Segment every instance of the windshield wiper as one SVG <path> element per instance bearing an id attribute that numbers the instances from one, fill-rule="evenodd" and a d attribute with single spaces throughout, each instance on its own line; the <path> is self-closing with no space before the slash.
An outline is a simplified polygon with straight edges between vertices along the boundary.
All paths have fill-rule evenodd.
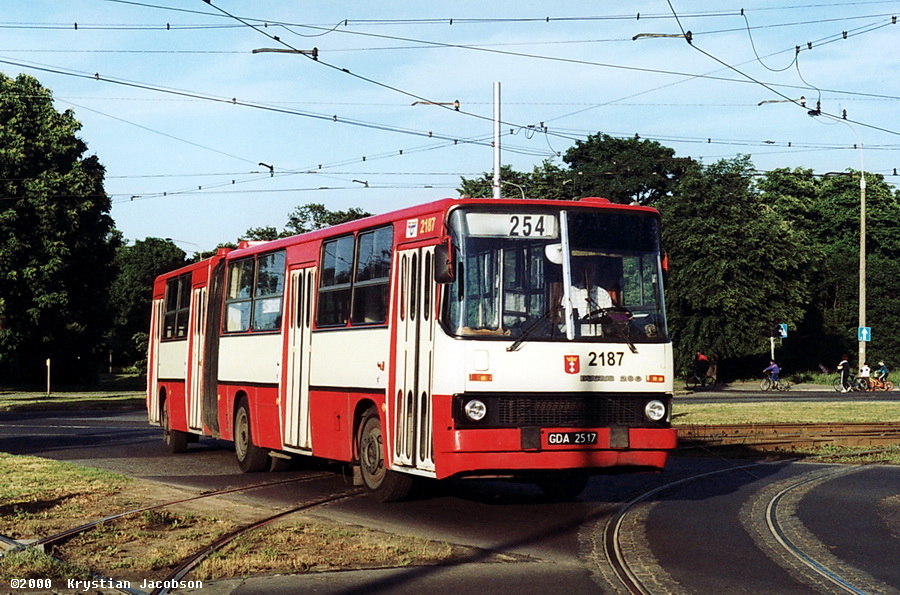
<path id="1" fill-rule="evenodd" d="M 553 313 L 559 307 L 554 307 L 545 312 L 542 316 L 538 318 L 525 328 L 520 335 L 518 339 L 506 348 L 507 352 L 517 351 L 525 341 L 527 341 L 541 323 L 545 322 Z"/>

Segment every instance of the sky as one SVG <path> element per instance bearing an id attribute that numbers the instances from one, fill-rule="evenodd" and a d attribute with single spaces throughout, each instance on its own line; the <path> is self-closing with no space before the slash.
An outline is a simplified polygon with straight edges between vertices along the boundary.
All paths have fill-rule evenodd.
<path id="1" fill-rule="evenodd" d="M 900 1 L 759 0 L 602 2 L 459 1 L 448 3 L 387 0 L 376 2 L 327 2 L 206 0 L 4 0 L 0 23 L 0 72 L 12 77 L 27 72 L 52 91 L 57 109 L 70 110 L 83 125 L 79 135 L 105 167 L 115 224 L 129 242 L 150 237 L 170 238 L 189 254 L 240 238 L 250 228 L 273 226 L 281 231 L 294 207 L 317 202 L 334 211 L 356 207 L 376 214 L 459 194 L 460 178 L 476 178 L 492 171 L 495 89 L 499 83 L 501 162 L 529 173 L 547 159 L 560 166 L 566 150 L 595 133 L 653 140 L 706 164 L 748 154 L 758 172 L 797 167 L 823 174 L 863 168 L 899 185 L 900 95 Z M 503 195 L 534 198 L 527 189 L 504 185 Z"/>

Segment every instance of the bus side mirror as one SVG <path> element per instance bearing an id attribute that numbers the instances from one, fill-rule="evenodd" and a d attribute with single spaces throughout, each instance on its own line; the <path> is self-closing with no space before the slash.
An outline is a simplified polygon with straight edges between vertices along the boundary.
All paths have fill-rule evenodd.
<path id="1" fill-rule="evenodd" d="M 449 241 L 447 243 L 436 245 L 434 253 L 434 278 L 437 283 L 444 284 L 454 283 L 455 279 L 455 273 L 452 258 L 451 245 Z"/>

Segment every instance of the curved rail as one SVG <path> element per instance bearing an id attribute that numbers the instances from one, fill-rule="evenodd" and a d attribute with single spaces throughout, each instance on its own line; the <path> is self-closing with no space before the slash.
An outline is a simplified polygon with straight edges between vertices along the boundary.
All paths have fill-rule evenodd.
<path id="1" fill-rule="evenodd" d="M 266 525 L 274 521 L 294 513 L 342 500 L 359 496 L 365 493 L 364 488 L 356 488 L 344 492 L 316 499 L 285 511 L 280 512 L 240 528 L 221 537 L 214 542 L 202 548 L 181 562 L 170 574 L 160 581 L 164 585 L 176 585 L 192 570 L 210 555 L 223 547 L 241 535 Z M 163 586 L 151 591 L 151 595 L 166 595 L 171 592 L 171 587 Z"/>
<path id="2" fill-rule="evenodd" d="M 266 482 L 241 487 L 225 488 L 180 499 L 134 509 L 111 515 L 45 537 L 31 543 L 18 545 L 7 553 L 11 553 L 38 546 L 52 545 L 91 529 L 104 522 L 127 516 L 178 504 L 221 495 L 257 489 L 289 483 L 298 483 L 332 476 L 332 474 L 323 473 L 310 476 Z"/>
<path id="3" fill-rule="evenodd" d="M 645 492 L 622 505 L 616 513 L 607 522 L 604 528 L 604 536 L 603 540 L 604 552 L 616 576 L 624 587 L 631 593 L 638 595 L 650 595 L 652 591 L 648 590 L 628 564 L 619 542 L 619 537 L 622 524 L 628 512 L 638 504 L 664 491 L 696 480 L 715 475 L 763 465 L 765 463 L 752 463 L 745 465 L 702 473 L 668 483 Z"/>
<path id="4" fill-rule="evenodd" d="M 831 583 L 850 593 L 858 595 L 865 595 L 869 592 L 855 586 L 847 580 L 828 568 L 823 562 L 817 561 L 790 540 L 778 521 L 777 508 L 779 503 L 786 494 L 802 486 L 818 481 L 856 472 L 860 468 L 852 468 L 848 469 L 840 469 L 831 473 L 805 478 L 790 485 L 780 491 L 770 499 L 766 509 L 766 519 L 767 525 L 772 535 L 782 548 L 808 568 Z"/>
<path id="5" fill-rule="evenodd" d="M 640 580 L 637 573 L 629 565 L 620 543 L 620 536 L 625 518 L 637 505 L 665 491 L 693 481 L 720 474 L 770 464 L 765 462 L 756 462 L 748 464 L 701 473 L 670 482 L 647 491 L 624 503 L 604 524 L 602 541 L 604 553 L 614 575 L 628 592 L 637 595 L 651 595 L 652 591 Z M 813 565 L 818 564 L 785 537 L 775 517 L 778 501 L 788 492 L 813 480 L 803 480 L 783 490 L 770 503 L 766 513 L 770 528 L 781 532 L 783 539 L 776 538 L 782 546 L 796 556 L 805 556 Z M 823 576 L 848 590 L 856 588 L 844 586 L 845 581 L 819 563 Z M 850 455 L 864 455 L 882 452 L 894 449 L 877 449 L 868 451 L 846 453 Z M 843 468 L 827 476 L 844 474 L 858 471 L 857 466 L 850 469 Z M 804 460 L 833 457 L 834 453 L 826 455 L 808 457 Z M 865 593 L 865 591 L 850 590 L 854 593 Z"/>

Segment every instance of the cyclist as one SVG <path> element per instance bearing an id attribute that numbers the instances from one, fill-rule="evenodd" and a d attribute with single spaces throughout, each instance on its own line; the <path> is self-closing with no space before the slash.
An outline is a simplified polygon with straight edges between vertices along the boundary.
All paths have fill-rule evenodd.
<path id="1" fill-rule="evenodd" d="M 883 360 L 878 362 L 879 367 L 873 374 L 874 378 L 875 378 L 881 382 L 886 382 L 889 374 L 889 371 Z"/>
<path id="2" fill-rule="evenodd" d="M 697 350 L 694 362 L 694 372 L 698 378 L 705 378 L 710 366 L 710 362 L 708 357 L 700 351 Z"/>
<path id="3" fill-rule="evenodd" d="M 850 364 L 847 355 L 842 355 L 841 360 L 837 366 L 837 370 L 840 372 L 841 384 L 842 388 L 841 392 L 845 393 L 849 391 Z"/>
<path id="4" fill-rule="evenodd" d="M 770 365 L 762 371 L 765 374 L 769 374 L 772 380 L 773 384 L 777 384 L 779 378 L 780 368 L 774 360 L 770 360 Z"/>

